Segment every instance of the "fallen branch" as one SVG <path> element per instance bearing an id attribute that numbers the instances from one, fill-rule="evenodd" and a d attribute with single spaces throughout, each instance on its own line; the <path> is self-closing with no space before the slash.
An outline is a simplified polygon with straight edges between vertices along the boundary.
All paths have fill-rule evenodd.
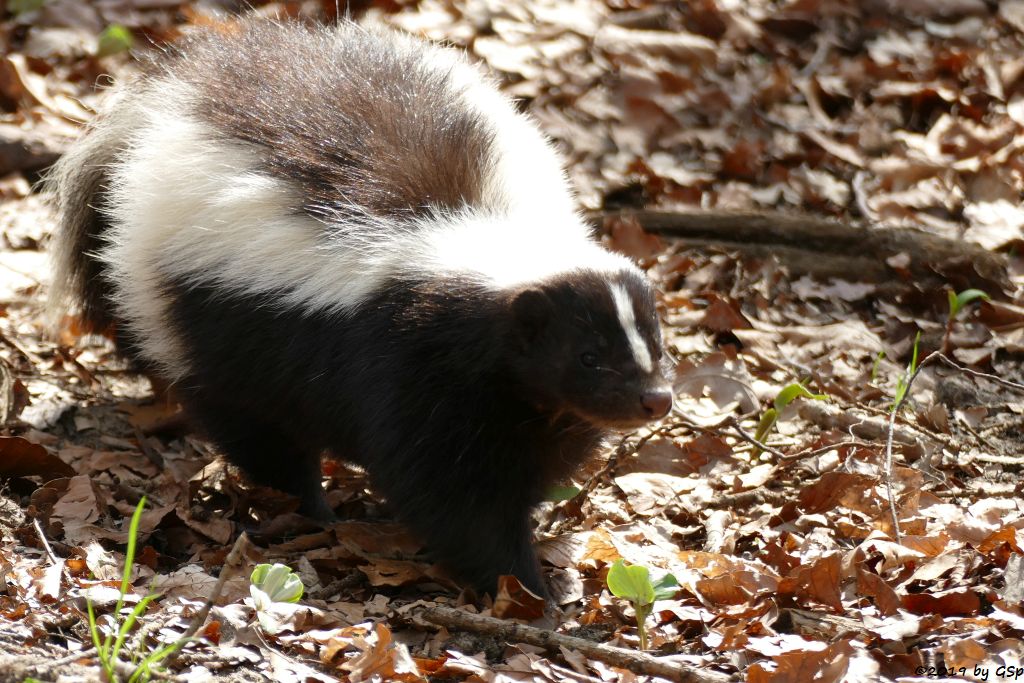
<path id="1" fill-rule="evenodd" d="M 596 643 L 583 639 L 443 606 L 435 606 L 424 610 L 419 614 L 428 621 L 448 628 L 479 633 L 507 641 L 525 643 L 553 651 L 563 648 L 639 674 L 657 676 L 670 680 L 688 683 L 722 683 L 736 679 L 719 672 L 701 670 L 652 656 L 645 653 Z"/>
<path id="2" fill-rule="evenodd" d="M 782 212 L 686 211 L 625 210 L 589 212 L 588 216 L 596 223 L 617 219 L 634 219 L 648 232 L 670 235 L 695 245 L 717 245 L 761 256 L 775 255 L 798 271 L 857 280 L 885 283 L 895 272 L 885 261 L 902 253 L 910 257 L 906 267 L 915 278 L 949 273 L 959 265 L 969 263 L 978 277 L 956 270 L 957 274 L 966 275 L 970 285 L 984 287 L 994 284 L 1003 289 L 1010 287 L 1004 258 L 976 244 L 962 240 L 949 239 L 913 228 L 871 227 L 813 216 Z"/>
<path id="3" fill-rule="evenodd" d="M 806 401 L 799 408 L 798 412 L 801 418 L 805 419 L 822 428 L 829 429 L 833 428 L 842 429 L 858 439 L 871 440 L 880 439 L 887 436 L 890 430 L 888 417 L 884 418 L 871 416 L 861 411 L 838 407 L 820 402 Z M 913 446 L 920 446 L 924 435 L 895 424 L 892 428 L 893 437 L 896 442 Z"/>
<path id="4" fill-rule="evenodd" d="M 733 494 L 728 493 L 716 492 L 715 496 L 706 505 L 731 511 L 739 509 L 745 509 L 756 505 L 767 504 L 779 507 L 792 500 L 792 496 L 782 491 L 771 490 L 762 487 Z"/>

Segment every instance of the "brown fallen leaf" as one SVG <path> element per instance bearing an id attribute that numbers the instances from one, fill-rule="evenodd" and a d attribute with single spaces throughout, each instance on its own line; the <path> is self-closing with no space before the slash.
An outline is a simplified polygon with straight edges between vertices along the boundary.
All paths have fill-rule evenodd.
<path id="1" fill-rule="evenodd" d="M 736 310 L 731 303 L 717 296 L 711 296 L 711 302 L 705 310 L 701 323 L 703 327 L 715 332 L 727 332 L 738 328 L 743 329 L 751 326 L 744 316 Z"/>
<path id="2" fill-rule="evenodd" d="M 839 505 L 842 499 L 850 495 L 855 495 L 877 484 L 877 479 L 866 475 L 843 472 L 826 472 L 820 479 L 800 492 L 798 499 L 801 509 L 810 514 L 820 513 L 830 510 Z"/>
<path id="3" fill-rule="evenodd" d="M 772 658 L 776 666 L 771 668 L 759 663 L 752 665 L 747 673 L 747 683 L 806 683 L 807 681 L 838 682 L 844 680 L 874 680 L 878 670 L 876 664 L 871 672 L 870 658 L 856 657 L 857 649 L 848 641 L 843 640 L 816 651 L 807 650 L 794 652 L 788 652 Z"/>
<path id="4" fill-rule="evenodd" d="M 789 576 L 784 578 L 779 585 L 779 593 L 791 594 L 800 599 L 808 598 L 825 605 L 839 612 L 843 611 L 840 589 L 842 557 L 839 553 L 832 553 L 810 564 L 799 567 Z"/>
<path id="5" fill-rule="evenodd" d="M 605 219 L 605 228 L 611 236 L 608 245 L 615 250 L 642 262 L 649 261 L 665 251 L 665 246 L 663 242 L 657 235 L 646 232 L 635 217 L 615 215 Z"/>
<path id="6" fill-rule="evenodd" d="M 738 579 L 742 578 L 742 572 L 735 572 L 710 579 L 703 579 L 697 582 L 696 586 L 701 596 L 709 603 L 720 606 L 735 605 L 750 605 L 755 597 Z"/>
<path id="7" fill-rule="evenodd" d="M 1020 554 L 1024 554 L 1024 533 L 1019 529 L 1008 524 L 992 534 L 983 541 L 976 549 L 980 552 L 985 554 L 989 553 L 1005 543 L 1013 552 Z"/>
<path id="8" fill-rule="evenodd" d="M 513 576 L 500 576 L 498 582 L 498 586 L 492 609 L 493 616 L 503 619 L 521 619 L 530 621 L 541 618 L 544 613 L 545 600 L 541 597 L 534 594 L 526 588 Z"/>
<path id="9" fill-rule="evenodd" d="M 440 568 L 430 564 L 408 560 L 401 560 L 381 558 L 374 558 L 371 563 L 359 565 L 358 569 L 366 575 L 370 584 L 374 586 L 401 586 L 423 581 L 441 582 L 445 584 L 452 585 L 451 579 L 447 578 Z"/>
<path id="10" fill-rule="evenodd" d="M 902 597 L 903 607 L 913 613 L 922 615 L 935 614 L 946 616 L 969 616 L 976 615 L 981 605 L 979 596 L 974 590 L 967 588 L 959 588 L 937 595 L 924 593 L 907 595 Z"/>
<path id="11" fill-rule="evenodd" d="M 40 445 L 29 441 L 21 437 L 0 437 L 0 477 L 14 477 L 41 476 L 47 479 L 62 477 L 73 477 L 76 473 L 72 467 Z"/>
<path id="12" fill-rule="evenodd" d="M 881 577 L 866 567 L 864 563 L 859 563 L 856 568 L 857 576 L 857 590 L 859 594 L 870 597 L 880 612 L 883 616 L 890 616 L 896 614 L 902 605 L 900 598 L 893 588 Z"/>
<path id="13" fill-rule="evenodd" d="M 361 680 L 380 679 L 392 681 L 422 681 L 420 673 L 407 648 L 404 644 L 393 641 L 391 631 L 381 623 L 377 623 L 371 636 L 354 638 L 352 644 L 362 652 L 360 654 L 344 662 L 340 668 L 351 673 L 352 680 Z"/>

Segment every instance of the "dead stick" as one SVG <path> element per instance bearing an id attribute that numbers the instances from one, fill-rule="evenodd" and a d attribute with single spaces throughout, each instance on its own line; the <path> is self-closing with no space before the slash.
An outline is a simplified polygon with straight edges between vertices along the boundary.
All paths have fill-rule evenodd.
<path id="1" fill-rule="evenodd" d="M 1000 273 L 1005 273 L 1005 260 L 979 245 L 959 239 L 953 240 L 914 228 L 885 226 L 869 226 L 799 213 L 767 211 L 694 211 L 622 210 L 589 213 L 592 219 L 632 217 L 646 230 L 695 238 L 722 239 L 751 244 L 786 244 L 803 249 L 835 254 L 868 253 L 889 256 L 902 252 L 933 259 L 969 258 L 982 266 L 978 271 L 986 277 L 998 279 Z M 851 253 L 851 247 L 859 250 Z"/>
<path id="2" fill-rule="evenodd" d="M 785 454 L 777 449 L 759 441 L 745 430 L 734 416 L 729 416 L 725 423 L 732 428 L 741 439 L 753 445 L 763 451 L 770 453 L 778 458 L 784 457 Z"/>
<path id="3" fill-rule="evenodd" d="M 33 524 L 39 538 L 52 565 L 56 565 L 60 562 L 55 555 L 44 533 L 38 518 L 33 518 Z"/>
<path id="4" fill-rule="evenodd" d="M 227 578 L 234 574 L 240 562 L 244 549 L 248 544 L 248 536 L 242 531 L 225 559 L 217 582 L 202 608 L 194 616 L 186 630 L 179 639 L 175 642 L 176 652 L 168 657 L 166 664 L 171 665 L 177 660 L 182 648 L 192 637 L 204 623 L 209 613 L 222 591 Z"/>
<path id="5" fill-rule="evenodd" d="M 960 364 L 951 358 L 945 355 L 940 355 L 937 359 L 957 370 L 976 378 L 982 378 L 1019 392 L 1024 392 L 1024 385 L 1010 380 L 1007 380 L 992 374 L 976 371 Z"/>
<path id="6" fill-rule="evenodd" d="M 561 648 L 578 652 L 588 657 L 641 674 L 663 677 L 669 680 L 690 683 L 723 683 L 734 679 L 720 672 L 702 670 L 663 660 L 641 652 L 596 643 L 583 639 L 443 606 L 426 608 L 421 614 L 427 621 L 449 628 L 484 634 L 511 642 L 522 642 L 556 652 Z"/>
<path id="7" fill-rule="evenodd" d="M 822 428 L 839 428 L 860 439 L 878 439 L 884 437 L 890 431 L 888 426 L 889 414 L 882 419 L 865 414 L 861 411 L 815 401 L 807 401 L 798 407 L 799 416 Z M 922 440 L 916 432 L 895 424 L 892 429 L 894 440 L 905 445 L 919 445 Z M 933 440 L 939 440 L 935 434 L 926 433 L 921 435 Z"/>

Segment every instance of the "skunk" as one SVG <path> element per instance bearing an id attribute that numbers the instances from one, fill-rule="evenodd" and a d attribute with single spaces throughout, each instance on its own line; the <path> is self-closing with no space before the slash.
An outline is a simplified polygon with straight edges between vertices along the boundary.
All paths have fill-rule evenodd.
<path id="1" fill-rule="evenodd" d="M 460 53 L 389 30 L 346 22 L 330 28 L 243 19 L 235 26 L 190 37 L 110 96 L 109 105 L 51 172 L 59 224 L 54 243 L 54 302 L 97 330 L 113 329 L 119 349 L 141 368 L 171 385 L 198 429 L 254 480 L 298 496 L 307 515 L 333 519 L 322 488 L 320 455 L 325 452 L 361 465 L 396 513 L 455 574 L 481 590 L 493 590 L 499 575 L 513 574 L 538 595 L 546 592 L 531 544 L 530 510 L 556 481 L 576 471 L 612 428 L 632 428 L 667 415 L 672 402 L 652 286 L 628 259 L 601 249 L 578 214 L 559 157 L 536 126 Z"/>

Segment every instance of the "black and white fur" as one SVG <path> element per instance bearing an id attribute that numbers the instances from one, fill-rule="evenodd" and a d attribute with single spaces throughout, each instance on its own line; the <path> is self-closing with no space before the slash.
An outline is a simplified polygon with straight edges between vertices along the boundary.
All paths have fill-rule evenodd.
<path id="1" fill-rule="evenodd" d="M 56 304 L 77 309 L 94 328 L 114 328 L 122 351 L 173 386 L 199 428 L 254 479 L 298 495 L 311 515 L 331 517 L 322 491 L 319 458 L 323 450 L 363 465 L 401 519 L 464 579 L 490 590 L 500 574 L 514 574 L 538 594 L 545 590 L 531 546 L 529 510 L 555 481 L 573 473 L 612 427 L 631 427 L 664 416 L 672 405 L 651 286 L 632 262 L 599 248 L 576 212 L 560 160 L 537 128 L 459 53 L 389 31 L 345 23 L 330 29 L 244 20 L 227 31 L 195 36 L 137 80 L 116 90 L 107 109 L 51 174 L 62 224 L 54 245 Z"/>

